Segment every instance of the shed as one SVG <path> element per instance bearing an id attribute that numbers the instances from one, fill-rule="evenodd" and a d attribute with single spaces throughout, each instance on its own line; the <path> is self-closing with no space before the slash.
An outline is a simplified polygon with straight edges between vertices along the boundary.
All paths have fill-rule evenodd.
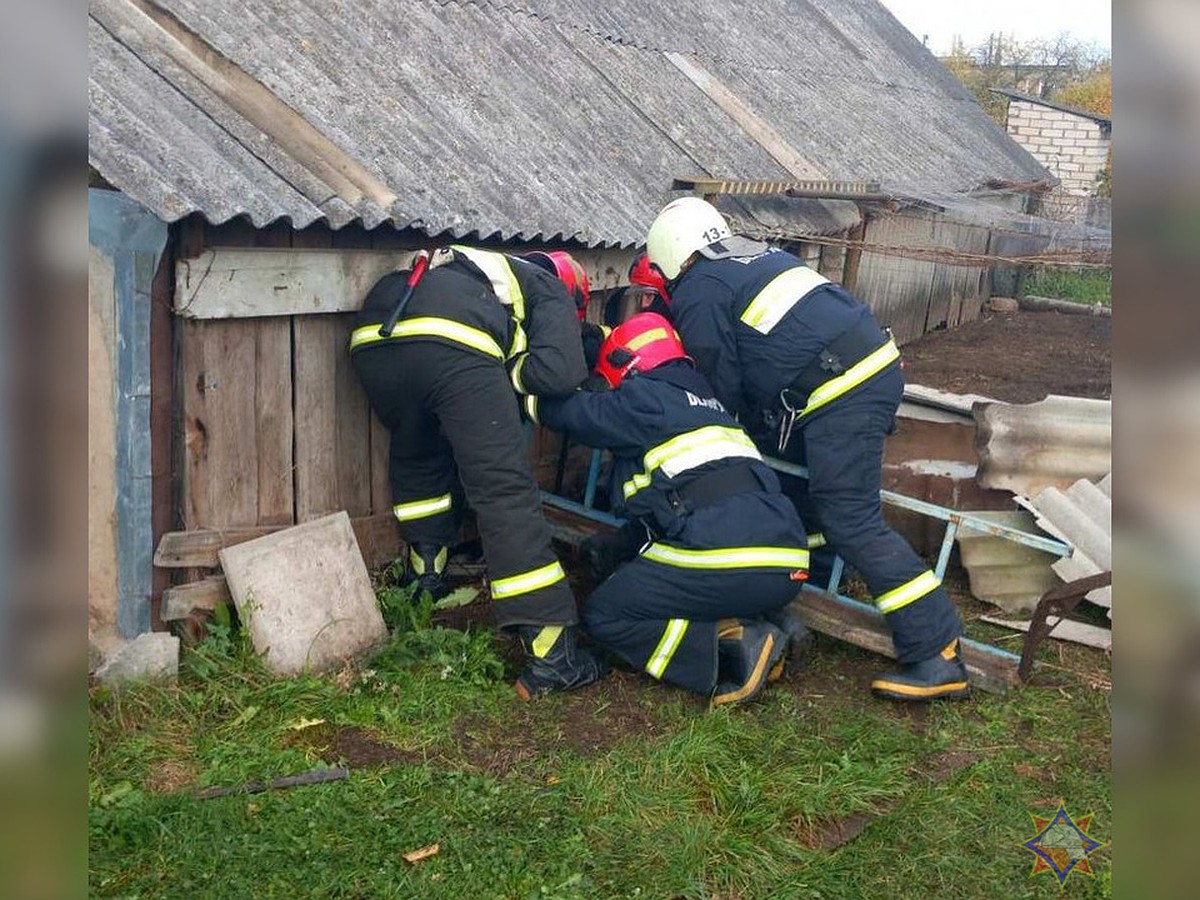
<path id="1" fill-rule="evenodd" d="M 405 262 L 415 247 L 458 241 L 511 249 L 562 247 L 581 257 L 598 291 L 618 286 L 655 212 L 686 183 L 713 197 L 743 230 L 785 241 L 826 273 L 856 287 L 902 340 L 976 316 L 987 289 L 987 257 L 1003 240 L 1030 247 L 1024 200 L 1051 183 L 1050 173 L 988 117 L 967 92 L 876 0 L 766 0 L 747 10 L 715 0 L 360 0 L 91 0 L 88 19 L 92 256 L 90 307 L 98 352 L 111 362 L 115 387 L 92 396 L 94 421 L 113 423 L 113 453 L 101 454 L 89 477 L 114 484 L 112 507 L 89 511 L 96 528 L 112 522 L 118 579 L 88 586 L 93 626 L 132 635 L 157 623 L 157 600 L 173 576 L 149 561 L 164 532 L 268 530 L 345 508 L 384 553 L 396 539 L 386 479 L 386 439 L 349 370 L 344 347 L 352 313 L 375 277 Z"/>

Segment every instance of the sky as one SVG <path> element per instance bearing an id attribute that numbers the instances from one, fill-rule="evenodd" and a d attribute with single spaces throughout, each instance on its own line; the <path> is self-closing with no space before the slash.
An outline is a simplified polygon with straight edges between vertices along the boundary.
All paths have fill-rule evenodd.
<path id="1" fill-rule="evenodd" d="M 968 49 L 985 42 L 991 33 L 1000 32 L 1024 40 L 1055 37 L 1064 31 L 1085 42 L 1093 42 L 1106 49 L 1111 49 L 1111 0 L 967 0 L 880 0 L 919 40 L 927 35 L 930 50 L 939 55 L 950 53 L 955 35 L 960 35 Z"/>

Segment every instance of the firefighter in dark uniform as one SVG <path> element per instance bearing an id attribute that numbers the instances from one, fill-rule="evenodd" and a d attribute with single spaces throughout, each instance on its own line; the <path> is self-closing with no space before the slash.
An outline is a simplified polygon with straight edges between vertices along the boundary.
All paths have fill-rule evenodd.
<path id="1" fill-rule="evenodd" d="M 530 407 L 537 420 L 582 443 L 613 451 L 612 483 L 613 511 L 632 520 L 624 531 L 629 560 L 599 586 L 584 606 L 584 626 L 592 639 L 649 675 L 709 697 L 715 705 L 748 701 L 780 673 L 789 638 L 800 642 L 805 630 L 787 617 L 783 608 L 798 594 L 807 566 L 806 536 L 792 504 L 781 492 L 776 475 L 764 465 L 752 441 L 714 397 L 711 388 L 686 357 L 677 334 L 661 315 L 641 312 L 615 329 L 602 345 L 596 370 L 606 391 L 584 390 L 560 400 L 537 399 Z"/>
<path id="2" fill-rule="evenodd" d="M 588 294 L 584 271 L 565 253 L 514 256 L 457 245 L 436 251 L 389 338 L 379 333 L 405 287 L 408 271 L 387 274 L 369 291 L 351 337 L 352 364 L 379 419 L 390 431 L 390 473 L 396 516 L 409 547 L 409 572 L 434 593 L 445 591 L 441 578 L 466 503 L 476 512 L 498 627 L 515 629 L 526 650 L 527 665 L 515 685 L 520 696 L 581 687 L 604 675 L 605 667 L 587 648 L 578 645 L 578 614 L 573 594 L 551 545 L 551 532 L 542 515 L 540 493 L 533 475 L 518 397 L 531 393 L 554 397 L 573 391 L 586 376 L 579 322 Z"/>
<path id="3" fill-rule="evenodd" d="M 722 404 L 737 414 L 766 452 L 807 465 L 810 479 L 786 486 L 807 525 L 819 527 L 827 543 L 864 577 L 877 607 L 890 624 L 900 668 L 871 682 L 876 695 L 908 700 L 960 697 L 968 693 L 968 678 L 960 656 L 961 621 L 938 577 L 883 519 L 880 496 L 883 445 L 902 397 L 903 381 L 896 344 L 876 323 L 868 306 L 782 250 L 732 235 L 724 217 L 707 201 L 689 196 L 669 203 L 651 225 L 647 240 L 647 256 L 668 281 L 671 318 L 700 371 L 710 379 Z"/>

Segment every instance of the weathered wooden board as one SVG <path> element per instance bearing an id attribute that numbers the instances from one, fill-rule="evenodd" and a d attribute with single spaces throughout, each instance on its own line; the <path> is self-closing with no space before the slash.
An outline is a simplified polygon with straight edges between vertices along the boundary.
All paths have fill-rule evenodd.
<path id="1" fill-rule="evenodd" d="M 163 592 L 161 618 L 165 621 L 179 621 L 188 619 L 195 610 L 214 610 L 218 605 L 231 603 L 232 599 L 225 577 L 218 575 L 204 578 L 198 581 L 168 588 Z"/>
<path id="2" fill-rule="evenodd" d="M 809 628 L 892 658 L 896 656 L 890 629 L 882 615 L 866 604 L 847 600 L 823 592 L 805 589 L 791 605 Z M 963 638 L 961 652 L 973 685 L 986 691 L 1002 693 L 1019 683 L 1017 671 L 1019 660 L 1015 655 Z"/>
<path id="3" fill-rule="evenodd" d="M 220 549 L 269 534 L 287 526 L 259 526 L 246 528 L 210 529 L 169 532 L 162 537 L 154 557 L 154 565 L 163 568 L 216 568 L 219 564 L 218 553 Z M 350 520 L 361 552 L 368 566 L 372 567 L 388 563 L 398 555 L 402 546 L 397 522 L 391 512 L 385 514 L 356 518 Z"/>
<path id="4" fill-rule="evenodd" d="M 256 401 L 258 329 L 236 321 L 210 322 L 182 321 L 181 338 L 184 448 L 183 495 L 183 519 L 187 528 L 249 526 L 259 523 L 258 478 L 257 405 Z"/>
<path id="5" fill-rule="evenodd" d="M 294 521 L 293 434 L 293 405 L 291 367 L 291 322 L 285 318 L 272 319 L 264 318 L 245 323 L 255 329 L 256 357 L 255 401 L 257 433 L 258 503 L 258 525 L 288 524 Z"/>
<path id="6" fill-rule="evenodd" d="M 346 345 L 353 317 L 345 315 L 336 317 L 298 317 L 294 322 L 294 355 L 296 500 L 296 522 L 302 522 L 343 508 L 353 517 L 370 513 L 370 430 L 366 396 L 351 370 Z"/>
<path id="7" fill-rule="evenodd" d="M 406 267 L 415 250 L 273 249 L 224 247 L 206 250 L 196 258 L 179 262 L 176 273 L 175 312 L 187 318 L 215 319 L 356 311 L 372 285 L 387 272 Z"/>
<path id="8" fill-rule="evenodd" d="M 294 248 L 225 246 L 205 249 L 193 258 L 181 259 L 175 269 L 174 310 L 182 317 L 192 319 L 220 319 L 347 312 L 359 309 L 368 291 L 381 276 L 396 269 L 408 267 L 414 248 L 381 249 L 339 246 L 335 236 L 334 246 L 306 246 L 329 241 L 329 235 L 300 233 Z M 636 254 L 633 250 L 582 251 L 573 254 L 588 273 L 593 292 L 627 284 L 627 269 Z M 360 234 L 354 243 L 365 244 L 370 239 Z"/>

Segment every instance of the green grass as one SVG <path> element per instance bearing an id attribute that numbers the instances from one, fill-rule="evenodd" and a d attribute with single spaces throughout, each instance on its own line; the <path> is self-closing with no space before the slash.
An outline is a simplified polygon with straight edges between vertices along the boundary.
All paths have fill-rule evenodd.
<path id="1" fill-rule="evenodd" d="M 218 622 L 209 640 L 185 654 L 178 684 L 91 689 L 89 824 L 91 894 L 105 897 L 564 898 L 1054 897 L 1061 893 L 1052 875 L 1029 876 L 1033 857 L 1017 845 L 1034 834 L 1029 812 L 1050 813 L 1061 797 L 1073 814 L 1096 813 L 1093 835 L 1111 838 L 1108 695 L 1069 671 L 1050 671 L 1057 684 L 931 707 L 923 717 L 874 700 L 862 687 L 880 659 L 825 639 L 806 671 L 774 686 L 753 706 L 709 713 L 697 699 L 625 672 L 588 691 L 520 705 L 488 631 L 461 632 L 427 627 L 429 603 L 405 608 L 401 591 L 382 599 L 397 633 L 382 655 L 359 670 L 289 679 L 270 677 L 230 625 Z M 348 780 L 269 793 L 197 800 L 195 789 L 291 775 L 337 761 L 306 736 L 355 725 L 402 752 L 407 761 L 353 770 Z M 821 849 L 812 837 L 857 814 L 871 816 L 863 834 L 834 849 Z M 1095 880 L 1073 875 L 1067 886 L 1073 897 L 1110 896 L 1110 857 L 1102 851 Z M 1108 672 L 1099 654 L 1072 650 L 1078 672 Z M 418 864 L 405 863 L 401 854 L 437 842 L 441 852 Z M 950 750 L 960 754 L 957 767 L 943 765 Z M 1042 654 L 1057 664 L 1056 648 Z"/>
<path id="2" fill-rule="evenodd" d="M 1112 305 L 1112 269 L 1045 269 L 1034 274 L 1025 282 L 1024 294 L 1053 298 L 1088 304 Z"/>

